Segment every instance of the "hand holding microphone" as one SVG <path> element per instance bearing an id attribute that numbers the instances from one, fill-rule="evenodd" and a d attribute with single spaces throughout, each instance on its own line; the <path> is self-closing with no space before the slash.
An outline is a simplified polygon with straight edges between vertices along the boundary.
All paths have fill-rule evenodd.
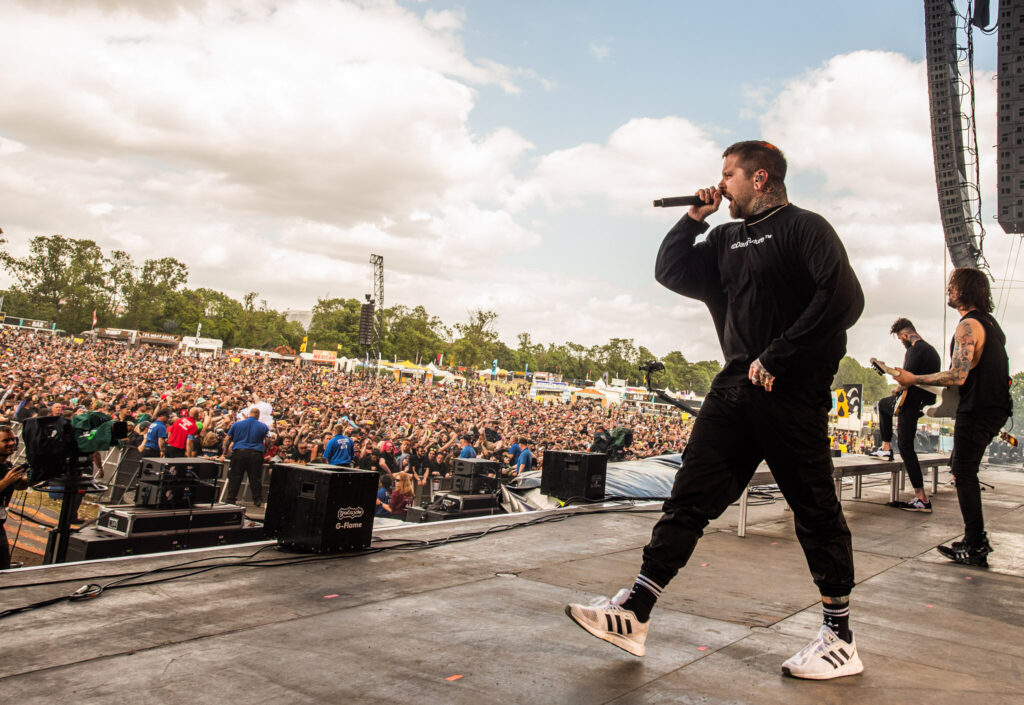
<path id="1" fill-rule="evenodd" d="M 654 200 L 654 207 L 674 207 L 687 206 L 691 207 L 688 214 L 694 220 L 701 222 L 708 216 L 717 211 L 722 201 L 722 194 L 716 186 L 700 189 L 692 196 L 672 197 Z"/>

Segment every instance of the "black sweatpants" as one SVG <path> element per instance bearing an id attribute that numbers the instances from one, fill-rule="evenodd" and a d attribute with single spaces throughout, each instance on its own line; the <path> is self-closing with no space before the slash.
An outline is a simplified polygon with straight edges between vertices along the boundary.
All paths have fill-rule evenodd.
<path id="1" fill-rule="evenodd" d="M 687 562 L 709 521 L 721 515 L 741 494 L 761 461 L 766 460 L 794 515 L 795 529 L 815 583 L 822 595 L 835 597 L 849 595 L 854 585 L 853 555 L 850 532 L 835 492 L 827 428 L 830 399 L 827 391 L 781 390 L 766 391 L 759 387 L 747 386 L 712 390 L 700 410 L 662 517 L 655 525 L 650 543 L 644 548 L 642 572 L 664 587 Z"/>
<path id="2" fill-rule="evenodd" d="M 915 447 L 915 441 L 918 420 L 922 415 L 923 406 L 908 402 L 903 405 L 897 416 L 898 423 L 897 430 L 897 446 L 913 488 L 917 490 L 923 489 L 923 475 Z M 878 401 L 879 410 L 881 439 L 884 442 L 891 442 L 893 434 L 893 421 L 894 409 L 899 397 L 895 396 L 890 396 Z"/>
<path id="3" fill-rule="evenodd" d="M 253 502 L 257 504 L 261 503 L 263 499 L 262 482 L 263 460 L 263 452 L 255 450 L 240 450 L 234 449 L 231 454 L 227 486 L 225 494 L 225 502 L 231 504 L 235 503 L 243 475 L 248 477 Z"/>
<path id="4" fill-rule="evenodd" d="M 965 414 L 956 416 L 954 431 L 954 441 L 951 459 L 951 471 L 956 480 L 956 487 L 958 499 L 965 526 L 965 542 L 971 546 L 980 545 L 984 531 L 980 483 L 978 477 L 981 461 L 985 450 L 1002 427 L 1008 417 L 1004 414 L 993 415 Z"/>

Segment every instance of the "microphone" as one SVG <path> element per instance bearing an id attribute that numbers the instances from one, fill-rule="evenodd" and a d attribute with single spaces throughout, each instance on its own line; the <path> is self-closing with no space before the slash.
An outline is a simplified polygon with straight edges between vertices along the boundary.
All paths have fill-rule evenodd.
<path id="1" fill-rule="evenodd" d="M 705 203 L 699 196 L 693 195 L 691 196 L 671 197 L 653 200 L 653 205 L 656 207 L 702 206 L 711 204 Z"/>

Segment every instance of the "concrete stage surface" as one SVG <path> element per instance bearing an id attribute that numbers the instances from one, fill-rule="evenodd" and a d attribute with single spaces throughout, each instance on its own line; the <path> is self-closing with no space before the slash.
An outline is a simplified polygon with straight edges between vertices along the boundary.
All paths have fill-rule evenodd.
<path id="1" fill-rule="evenodd" d="M 402 703 L 592 703 L 969 704 L 1024 704 L 1024 472 L 988 467 L 982 473 L 987 524 L 994 548 L 989 570 L 956 565 L 940 557 L 933 547 L 959 537 L 961 525 L 954 489 L 943 481 L 931 515 L 890 509 L 886 481 L 865 482 L 863 497 L 842 502 L 853 532 L 858 586 L 853 594 L 853 623 L 866 671 L 858 676 L 818 683 L 783 677 L 779 665 L 811 639 L 820 624 L 820 606 L 783 502 L 751 507 L 746 539 L 736 537 L 737 507 L 712 524 L 687 569 L 670 585 L 655 612 L 645 658 L 637 658 L 587 634 L 563 615 L 563 605 L 630 586 L 657 513 L 587 513 L 421 551 L 391 551 L 270 568 L 228 567 L 162 584 L 108 591 L 94 599 L 53 605 L 0 620 L 0 703 L 144 703 Z M 69 593 L 86 582 L 108 582 L 116 574 L 148 570 L 198 558 L 248 554 L 261 546 L 239 547 L 0 573 L 0 604 L 5 609 Z M 538 518 L 518 515 L 377 531 L 376 548 L 402 540 L 435 538 Z M 272 546 L 259 557 L 281 557 Z"/>

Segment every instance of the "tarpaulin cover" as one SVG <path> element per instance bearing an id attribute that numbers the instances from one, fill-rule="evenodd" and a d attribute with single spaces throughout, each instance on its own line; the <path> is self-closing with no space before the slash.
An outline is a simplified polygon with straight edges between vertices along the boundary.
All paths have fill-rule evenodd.
<path id="1" fill-rule="evenodd" d="M 606 478 L 606 498 L 663 499 L 668 497 L 681 461 L 681 454 L 673 454 L 639 460 L 608 463 Z M 541 471 L 533 470 L 522 473 L 512 488 L 523 490 L 539 488 L 541 483 Z"/>

